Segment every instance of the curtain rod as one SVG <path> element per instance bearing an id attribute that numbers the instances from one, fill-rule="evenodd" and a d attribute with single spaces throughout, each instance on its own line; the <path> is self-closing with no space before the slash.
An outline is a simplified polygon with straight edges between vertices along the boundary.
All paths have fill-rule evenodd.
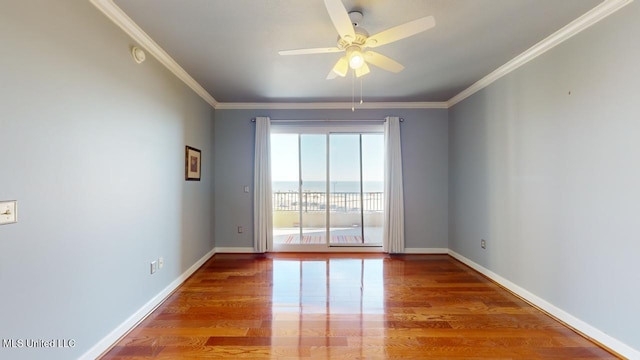
<path id="1" fill-rule="evenodd" d="M 387 119 L 271 119 L 272 122 L 385 122 Z M 251 122 L 255 122 L 257 118 L 253 117 L 255 118 L 251 118 Z M 404 122 L 404 118 L 399 118 L 400 122 Z"/>

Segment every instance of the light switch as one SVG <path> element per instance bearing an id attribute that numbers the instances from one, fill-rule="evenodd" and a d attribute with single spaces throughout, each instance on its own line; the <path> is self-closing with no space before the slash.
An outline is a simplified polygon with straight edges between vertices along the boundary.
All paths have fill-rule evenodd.
<path id="1" fill-rule="evenodd" d="M 4 224 L 17 223 L 17 201 L 0 201 L 0 225 Z"/>
<path id="2" fill-rule="evenodd" d="M 244 187 L 244 191 L 245 193 L 249 193 L 250 189 L 248 185 L 245 185 Z"/>

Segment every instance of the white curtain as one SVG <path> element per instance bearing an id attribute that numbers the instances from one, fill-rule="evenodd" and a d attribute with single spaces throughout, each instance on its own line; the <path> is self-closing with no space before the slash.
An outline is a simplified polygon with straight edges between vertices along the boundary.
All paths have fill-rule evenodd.
<path id="1" fill-rule="evenodd" d="M 267 117 L 257 117 L 255 123 L 255 145 L 254 168 L 254 250 L 258 253 L 264 253 L 267 249 L 267 244 L 271 244 L 272 234 L 272 200 L 271 177 L 270 144 L 270 119 Z"/>
<path id="2" fill-rule="evenodd" d="M 384 127 L 385 129 L 385 210 L 384 214 L 385 218 L 384 225 L 384 251 L 390 253 L 404 253 L 405 246 L 404 235 L 404 209 L 403 192 L 402 161 L 400 131 L 400 119 L 397 117 L 387 117 Z"/>

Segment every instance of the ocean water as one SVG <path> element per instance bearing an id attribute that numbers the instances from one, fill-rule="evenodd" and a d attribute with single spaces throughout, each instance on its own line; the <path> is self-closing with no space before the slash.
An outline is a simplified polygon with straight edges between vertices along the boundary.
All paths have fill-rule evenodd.
<path id="1" fill-rule="evenodd" d="M 360 182 L 356 181 L 334 181 L 330 183 L 330 192 L 360 192 Z M 272 192 L 298 192 L 298 182 L 294 181 L 274 181 L 272 184 Z M 302 191 L 322 192 L 326 191 L 326 182 L 322 181 L 304 181 Z M 384 183 L 381 181 L 363 181 L 363 192 L 382 192 L 384 188 Z"/>

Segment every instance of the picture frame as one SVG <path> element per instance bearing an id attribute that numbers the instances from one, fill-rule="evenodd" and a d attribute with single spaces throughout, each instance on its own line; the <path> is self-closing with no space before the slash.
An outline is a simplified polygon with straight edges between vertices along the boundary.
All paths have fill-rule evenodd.
<path id="1" fill-rule="evenodd" d="M 201 150 L 188 146 L 186 146 L 185 153 L 185 181 L 201 181 Z"/>

